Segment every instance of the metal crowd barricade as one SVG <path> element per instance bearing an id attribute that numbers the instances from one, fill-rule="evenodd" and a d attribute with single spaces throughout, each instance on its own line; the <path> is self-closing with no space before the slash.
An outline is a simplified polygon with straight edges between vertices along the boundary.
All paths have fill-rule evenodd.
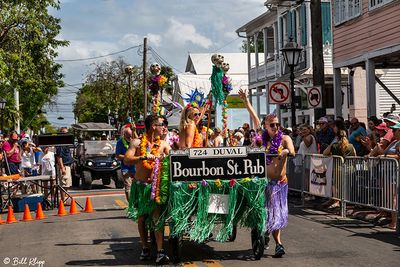
<path id="1" fill-rule="evenodd" d="M 344 166 L 344 159 L 339 156 L 326 156 L 319 154 L 306 154 L 304 155 L 298 154 L 289 160 L 287 166 L 287 173 L 289 180 L 289 189 L 295 191 L 300 191 L 302 194 L 302 201 L 304 206 L 304 193 L 311 195 L 309 184 L 310 184 L 310 178 L 311 158 L 332 158 L 332 193 L 331 197 L 334 199 L 337 199 L 343 202 L 344 200 Z M 345 210 L 342 204 L 341 216 L 345 216 Z"/>
<path id="2" fill-rule="evenodd" d="M 288 185 L 290 190 L 298 192 L 303 193 L 304 189 L 304 181 L 303 183 L 304 176 L 304 168 L 303 163 L 304 159 L 302 154 L 296 154 L 295 157 L 289 157 L 287 163 L 287 169 Z"/>
<path id="3" fill-rule="evenodd" d="M 381 210 L 392 211 L 396 211 L 395 197 L 398 191 L 399 177 L 399 164 L 396 159 L 388 158 L 372 158 L 348 157 L 345 161 L 346 185 L 346 192 L 345 203 L 349 203 L 376 208 Z"/>

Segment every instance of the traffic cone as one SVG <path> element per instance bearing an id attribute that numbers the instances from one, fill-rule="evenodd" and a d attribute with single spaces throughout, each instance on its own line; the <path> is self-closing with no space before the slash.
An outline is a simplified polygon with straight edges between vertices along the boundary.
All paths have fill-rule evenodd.
<path id="1" fill-rule="evenodd" d="M 0 225 L 5 223 L 2 219 L 0 214 Z"/>
<path id="2" fill-rule="evenodd" d="M 26 222 L 28 221 L 32 221 L 33 219 L 30 212 L 29 205 L 27 204 L 25 204 L 24 211 L 24 213 L 22 221 Z"/>
<path id="3" fill-rule="evenodd" d="M 85 208 L 83 212 L 90 213 L 94 212 L 94 210 L 93 210 L 91 202 L 89 197 L 87 197 L 86 202 Z"/>
<path id="4" fill-rule="evenodd" d="M 42 208 L 40 201 L 39 203 L 38 201 L 37 205 L 36 220 L 39 220 L 47 218 L 44 214 Z"/>
<path id="5" fill-rule="evenodd" d="M 18 222 L 17 221 L 16 218 L 15 218 L 12 206 L 8 206 L 8 212 L 7 221 L 5 221 L 9 224 Z"/>
<path id="6" fill-rule="evenodd" d="M 68 214 L 65 209 L 64 204 L 62 200 L 60 200 L 59 203 L 59 207 L 57 216 L 63 216 L 68 215 Z"/>
<path id="7" fill-rule="evenodd" d="M 70 215 L 72 215 L 80 213 L 78 210 L 76 206 L 76 203 L 74 199 L 72 198 L 70 209 Z"/>

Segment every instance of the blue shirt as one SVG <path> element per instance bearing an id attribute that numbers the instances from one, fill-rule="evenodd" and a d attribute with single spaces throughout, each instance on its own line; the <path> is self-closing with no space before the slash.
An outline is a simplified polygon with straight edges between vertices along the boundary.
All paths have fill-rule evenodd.
<path id="1" fill-rule="evenodd" d="M 65 166 L 68 166 L 72 164 L 73 162 L 73 160 L 70 149 L 70 148 L 66 146 L 64 147 L 56 147 L 56 156 L 61 157 Z"/>
<path id="2" fill-rule="evenodd" d="M 362 155 L 366 153 L 363 153 L 363 146 L 360 140 L 361 135 L 362 136 L 366 136 L 368 135 L 366 129 L 362 128 L 364 127 L 359 126 L 358 128 L 351 133 L 349 137 L 349 141 L 354 147 L 358 156 L 364 156 Z"/>
<path id="3" fill-rule="evenodd" d="M 325 130 L 320 130 L 322 131 L 317 132 L 316 136 L 316 140 L 319 145 L 319 152 L 322 154 L 325 149 L 329 146 L 334 139 L 335 135 L 332 129 L 330 127 Z"/>
<path id="4" fill-rule="evenodd" d="M 127 151 L 127 147 L 126 149 L 122 141 L 122 138 L 121 138 L 117 141 L 116 146 L 116 155 L 125 155 Z M 125 165 L 123 161 L 121 161 L 121 171 L 125 172 L 134 173 L 136 172 L 136 169 L 134 165 L 130 166 Z"/>

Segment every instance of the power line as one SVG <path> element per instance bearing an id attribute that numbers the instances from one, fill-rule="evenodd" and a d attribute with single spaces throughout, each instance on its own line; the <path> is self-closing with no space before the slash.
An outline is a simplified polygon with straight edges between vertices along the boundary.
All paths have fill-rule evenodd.
<path id="1" fill-rule="evenodd" d="M 122 53 L 139 47 L 142 45 L 136 45 L 138 46 L 133 46 L 126 49 L 115 52 L 108 54 L 100 56 L 86 58 L 72 59 L 60 59 L 54 61 L 58 62 L 74 62 L 81 61 L 92 60 L 106 57 Z"/>
<path id="2" fill-rule="evenodd" d="M 234 39 L 229 42 L 216 50 L 213 52 L 217 52 L 223 48 L 238 40 L 240 38 L 238 37 Z"/>

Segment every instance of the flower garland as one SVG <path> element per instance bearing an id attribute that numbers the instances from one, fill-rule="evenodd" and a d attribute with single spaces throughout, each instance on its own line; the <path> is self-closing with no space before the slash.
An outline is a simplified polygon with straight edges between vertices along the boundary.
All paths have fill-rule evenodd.
<path id="1" fill-rule="evenodd" d="M 277 134 L 269 141 L 269 136 L 267 131 L 264 131 L 263 135 L 262 136 L 263 145 L 266 147 L 266 153 L 270 155 L 273 154 L 280 154 L 280 153 L 282 150 L 281 143 L 283 138 L 283 134 L 282 131 L 278 130 Z M 268 165 L 272 163 L 272 158 L 271 156 L 267 156 L 266 159 L 266 164 Z"/>
<path id="2" fill-rule="evenodd" d="M 151 188 L 151 192 L 150 196 L 151 200 L 155 200 L 156 199 L 157 191 L 157 187 L 159 189 L 159 180 L 160 182 L 159 175 L 160 171 L 159 173 L 160 162 L 158 158 L 155 158 L 154 163 L 154 168 L 151 176 L 152 184 Z M 159 190 L 158 191 L 158 199 L 159 197 Z"/>
<path id="3" fill-rule="evenodd" d="M 158 156 L 159 150 L 159 148 L 161 141 L 159 136 L 157 137 L 155 143 L 154 143 L 152 148 L 151 151 L 148 151 L 148 143 L 147 134 L 144 134 L 141 141 L 140 146 L 141 156 L 148 155 L 146 154 L 151 154 L 155 156 Z M 154 169 L 155 163 L 153 160 L 150 164 L 149 160 L 143 160 L 142 163 L 145 169 L 150 170 Z"/>
<path id="4" fill-rule="evenodd" d="M 202 139 L 198 131 L 197 127 L 195 127 L 195 132 L 192 145 L 193 148 L 197 148 L 202 147 Z"/>
<path id="5" fill-rule="evenodd" d="M 160 92 L 159 94 L 160 89 L 164 88 L 168 81 L 167 77 L 163 75 L 153 75 L 150 79 L 148 88 L 152 96 L 152 110 L 153 114 L 159 114 L 160 112 Z"/>
<path id="6" fill-rule="evenodd" d="M 152 110 L 153 114 L 159 114 L 160 112 L 160 104 L 159 95 L 158 93 L 152 96 Z"/>
<path id="7" fill-rule="evenodd" d="M 251 134 L 252 144 L 253 147 L 258 147 L 262 146 L 263 142 L 262 135 L 261 135 L 256 132 L 255 132 Z"/>
<path id="8" fill-rule="evenodd" d="M 225 97 L 225 99 L 222 106 L 222 121 L 223 125 L 222 134 L 223 138 L 227 138 L 228 136 L 228 113 L 227 115 L 228 104 Z"/>
<path id="9" fill-rule="evenodd" d="M 227 100 L 226 102 L 227 97 L 232 90 L 233 89 L 230 78 L 224 74 L 223 78 L 222 76 L 222 80 L 223 92 L 225 97 L 223 102 L 222 105 L 222 125 L 223 123 L 222 135 L 224 138 L 228 138 L 228 117 L 227 113 L 228 105 Z"/>
<path id="10" fill-rule="evenodd" d="M 149 87 L 148 87 L 152 95 L 154 95 L 158 94 L 159 90 L 165 86 L 168 80 L 164 75 L 154 75 L 150 78 L 149 83 Z"/>

